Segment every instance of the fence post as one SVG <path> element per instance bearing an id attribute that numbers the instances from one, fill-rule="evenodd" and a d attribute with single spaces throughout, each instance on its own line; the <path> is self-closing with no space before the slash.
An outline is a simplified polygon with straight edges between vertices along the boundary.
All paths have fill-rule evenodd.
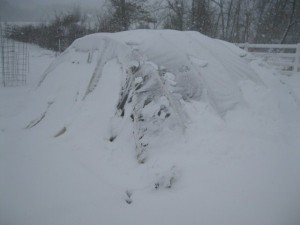
<path id="1" fill-rule="evenodd" d="M 299 65 L 300 65 L 300 43 L 298 43 L 296 47 L 295 59 L 294 64 L 294 72 L 298 73 L 296 72 L 298 72 L 298 67 L 300 67 Z"/>
<path id="2" fill-rule="evenodd" d="M 2 23 L 0 19 L 0 39 L 1 55 L 1 60 L 2 76 L 2 84 L 4 88 L 6 86 L 5 79 L 5 70 L 4 63 L 5 65 L 4 59 L 5 61 L 4 52 L 4 28 L 2 27 Z"/>
<path id="3" fill-rule="evenodd" d="M 249 43 L 247 41 L 245 44 L 244 50 L 247 52 L 248 52 Z"/>

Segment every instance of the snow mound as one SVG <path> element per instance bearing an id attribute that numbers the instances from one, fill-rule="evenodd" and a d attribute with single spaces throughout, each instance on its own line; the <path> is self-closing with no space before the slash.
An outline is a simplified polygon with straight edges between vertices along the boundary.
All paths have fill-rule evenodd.
<path id="1" fill-rule="evenodd" d="M 243 60 L 232 45 L 229 49 L 228 45 L 195 32 L 163 31 L 138 30 L 113 34 L 107 33 L 100 33 L 87 36 L 77 40 L 58 58 L 49 66 L 39 84 L 47 83 L 47 78 L 57 79 L 57 84 L 62 79 L 60 75 L 56 78 L 52 77 L 58 74 L 59 68 L 69 63 L 74 64 L 70 67 L 64 69 L 64 73 L 69 74 L 83 63 L 94 70 L 89 74 L 85 72 L 85 80 L 80 86 L 81 91 L 75 91 L 83 101 L 100 84 L 106 66 L 113 62 L 120 70 L 118 75 L 108 71 L 110 79 L 119 79 L 121 87 L 111 87 L 118 96 L 113 120 L 119 121 L 123 118 L 131 118 L 133 125 L 133 131 L 138 161 L 142 163 L 146 159 L 145 152 L 154 136 L 160 136 L 163 129 L 180 130 L 183 134 L 189 118 L 184 109 L 184 104 L 193 101 L 206 101 L 222 118 L 226 112 L 244 104 L 244 100 L 239 86 L 240 82 L 248 80 L 260 85 L 262 82 L 244 59 Z M 110 138 L 111 142 L 119 135 L 115 132 L 118 128 L 112 127 L 112 133 Z M 85 62 L 76 58 L 82 57 L 86 56 Z M 112 122 L 113 125 L 119 122 Z"/>

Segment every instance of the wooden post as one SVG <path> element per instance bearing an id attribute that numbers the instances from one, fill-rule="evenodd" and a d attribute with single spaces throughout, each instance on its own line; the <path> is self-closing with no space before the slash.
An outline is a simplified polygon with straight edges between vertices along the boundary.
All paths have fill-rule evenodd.
<path id="1" fill-rule="evenodd" d="M 249 44 L 247 41 L 245 44 L 244 50 L 248 52 Z"/>
<path id="2" fill-rule="evenodd" d="M 0 39 L 1 51 L 1 55 L 2 71 L 2 83 L 4 88 L 6 86 L 5 77 L 5 64 L 4 59 L 5 61 L 4 52 L 4 32 L 5 28 L 2 28 L 2 23 L 0 19 Z"/>
<path id="3" fill-rule="evenodd" d="M 293 70 L 296 74 L 298 71 L 298 67 L 300 67 L 300 61 L 299 63 L 300 59 L 300 43 L 298 43 L 296 47 L 295 59 L 294 64 L 294 70 Z"/>
<path id="4" fill-rule="evenodd" d="M 58 43 L 59 47 L 58 45 L 59 49 L 59 53 L 61 53 L 61 42 L 59 37 Z"/>

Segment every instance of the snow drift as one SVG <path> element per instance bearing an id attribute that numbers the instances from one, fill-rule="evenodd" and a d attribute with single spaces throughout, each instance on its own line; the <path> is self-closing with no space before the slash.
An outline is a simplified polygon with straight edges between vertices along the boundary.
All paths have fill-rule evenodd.
<path id="1" fill-rule="evenodd" d="M 24 102 L 17 114 L 11 106 L 11 116 L 5 116 L 9 109 L 0 112 L 2 139 L 4 149 L 0 151 L 0 171 L 10 171 L 1 174 L 0 187 L 0 219 L 3 223 L 36 225 L 45 224 L 151 224 L 164 225 L 168 224 L 257 225 L 296 225 L 299 221 L 300 197 L 299 150 L 300 143 L 299 94 L 288 78 L 282 77 L 258 60 L 250 61 L 245 52 L 228 43 L 212 39 L 195 32 L 137 30 L 111 34 L 93 34 L 77 40 L 51 64 L 42 76 L 36 88 L 18 100 Z"/>
<path id="2" fill-rule="evenodd" d="M 177 128 L 184 132 L 188 120 L 188 116 L 184 109 L 183 103 L 193 101 L 206 100 L 218 115 L 224 116 L 228 110 L 232 110 L 244 102 L 239 85 L 241 81 L 249 80 L 262 86 L 262 81 L 246 62 L 230 48 L 222 43 L 195 32 L 161 31 L 133 31 L 114 34 L 93 34 L 77 40 L 48 68 L 38 86 L 41 86 L 48 76 L 53 76 L 60 64 L 72 63 L 76 65 L 84 62 L 74 59 L 85 53 L 86 57 L 84 64 L 94 62 L 93 73 L 84 75 L 89 79 L 89 83 L 81 83 L 81 93 L 76 92 L 82 102 L 98 85 L 104 72 L 106 65 L 113 62 L 120 69 L 119 74 L 112 74 L 108 75 L 117 78 L 121 84 L 114 92 L 118 95 L 118 101 L 115 105 L 114 120 L 126 119 L 130 117 L 133 123 L 133 136 L 135 141 L 137 158 L 139 162 L 145 162 L 144 154 L 149 147 L 150 139 L 159 135 L 164 128 Z M 113 130 L 110 139 L 114 140 L 118 134 Z M 72 73 L 72 66 L 63 73 Z M 104 93 L 109 96 L 113 93 Z"/>

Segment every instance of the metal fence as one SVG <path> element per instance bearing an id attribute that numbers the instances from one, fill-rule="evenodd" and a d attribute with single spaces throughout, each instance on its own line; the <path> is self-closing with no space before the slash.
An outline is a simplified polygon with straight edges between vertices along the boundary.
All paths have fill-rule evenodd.
<path id="1" fill-rule="evenodd" d="M 29 71 L 29 55 L 27 45 L 26 43 L 19 42 L 9 39 L 8 37 L 11 30 L 9 26 L 4 24 L 0 23 L 0 77 L 2 87 L 15 86 L 21 86 L 26 84 L 27 75 Z"/>

